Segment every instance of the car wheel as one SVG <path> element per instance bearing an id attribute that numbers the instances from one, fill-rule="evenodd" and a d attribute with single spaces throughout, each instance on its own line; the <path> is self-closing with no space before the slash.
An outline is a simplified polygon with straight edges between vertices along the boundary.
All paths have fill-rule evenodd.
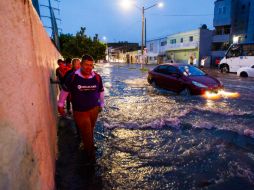
<path id="1" fill-rule="evenodd" d="M 248 74 L 245 72 L 241 72 L 240 75 L 240 77 L 248 77 Z"/>
<path id="2" fill-rule="evenodd" d="M 185 96 L 190 96 L 191 94 L 190 90 L 188 88 L 184 88 L 179 94 Z"/>
<path id="3" fill-rule="evenodd" d="M 225 64 L 226 65 L 222 65 L 220 69 L 221 73 L 229 73 L 229 66 Z"/>
<path id="4" fill-rule="evenodd" d="M 153 79 L 151 82 L 151 84 L 154 88 L 157 87 L 156 83 Z"/>

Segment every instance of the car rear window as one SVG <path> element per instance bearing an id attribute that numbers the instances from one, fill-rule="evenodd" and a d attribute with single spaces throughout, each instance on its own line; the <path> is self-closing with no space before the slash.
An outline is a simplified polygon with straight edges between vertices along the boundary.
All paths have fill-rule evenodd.
<path id="1" fill-rule="evenodd" d="M 167 67 L 169 66 L 165 65 L 162 65 L 157 67 L 153 70 L 156 72 L 166 74 L 167 72 Z"/>

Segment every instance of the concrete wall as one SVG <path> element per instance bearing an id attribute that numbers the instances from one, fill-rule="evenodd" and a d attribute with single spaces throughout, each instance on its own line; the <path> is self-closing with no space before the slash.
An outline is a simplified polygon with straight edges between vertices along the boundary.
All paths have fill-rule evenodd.
<path id="1" fill-rule="evenodd" d="M 54 189 L 54 180 L 56 149 L 56 86 L 51 86 L 49 80 L 54 74 L 57 59 L 60 55 L 51 42 L 29 0 L 0 0 L 0 7 L 0 75 L 1 78 L 0 83 L 0 190 L 14 190 L 18 189 L 31 190 L 38 190 L 36 189 L 49 190 Z"/>
<path id="2" fill-rule="evenodd" d="M 200 35 L 199 52 L 199 58 L 198 62 L 200 66 L 201 59 L 205 57 L 211 57 L 211 51 L 213 35 L 213 31 L 205 29 L 200 29 Z M 207 58 L 206 65 L 204 66 L 209 67 L 210 65 L 210 63 L 208 63 L 208 59 Z"/>
<path id="3" fill-rule="evenodd" d="M 250 10 L 248 28 L 248 32 L 246 42 L 254 42 L 254 15 L 253 17 L 254 9 L 254 2 L 251 2 L 250 5 Z"/>
<path id="4" fill-rule="evenodd" d="M 232 0 L 219 0 L 215 1 L 214 11 L 214 15 L 213 24 L 215 27 L 218 26 L 231 25 L 232 19 Z"/>
<path id="5" fill-rule="evenodd" d="M 197 30 L 193 30 L 185 32 L 178 33 L 170 35 L 169 35 L 167 39 L 168 43 L 167 43 L 169 46 L 170 48 L 170 44 L 173 44 L 169 42 L 171 42 L 171 40 L 176 40 L 176 44 L 181 44 L 181 37 L 182 39 L 183 37 L 183 42 L 182 42 L 183 44 L 187 44 L 190 43 L 190 39 L 191 35 L 193 38 L 193 42 L 199 42 L 200 40 L 200 34 L 199 29 L 195 29 Z"/>

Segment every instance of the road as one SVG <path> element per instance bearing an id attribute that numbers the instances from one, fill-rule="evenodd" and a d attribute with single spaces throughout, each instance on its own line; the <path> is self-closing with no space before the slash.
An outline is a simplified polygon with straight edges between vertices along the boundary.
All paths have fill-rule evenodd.
<path id="1" fill-rule="evenodd" d="M 254 136 L 250 137 L 254 130 L 254 79 L 248 78 L 239 78 L 234 74 L 222 74 L 215 70 L 207 70 L 208 73 L 223 81 L 226 92 L 237 92 L 241 96 L 237 98 L 222 97 L 217 100 L 208 100 L 200 96 L 185 97 L 168 91 L 151 87 L 146 81 L 147 73 L 140 70 L 140 65 L 116 64 L 95 65 L 97 72 L 101 74 L 104 81 L 106 106 L 96 125 L 97 163 L 94 180 L 99 180 L 95 189 L 164 189 L 185 190 L 194 189 L 254 189 Z M 155 66 L 147 66 L 149 70 Z"/>

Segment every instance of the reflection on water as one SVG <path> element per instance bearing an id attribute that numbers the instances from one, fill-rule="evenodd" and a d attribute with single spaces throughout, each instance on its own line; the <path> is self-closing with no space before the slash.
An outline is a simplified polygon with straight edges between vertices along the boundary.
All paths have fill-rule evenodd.
<path id="1" fill-rule="evenodd" d="M 102 176 L 105 189 L 201 189 L 250 189 L 254 187 L 254 139 L 250 138 L 254 131 L 254 90 L 253 79 L 240 80 L 234 75 L 221 75 L 216 72 L 212 73 L 222 80 L 225 86 L 225 90 L 231 92 L 238 92 L 242 95 L 236 99 L 222 98 L 216 101 L 204 99 L 198 96 L 188 97 L 180 96 L 167 91 L 149 86 L 146 80 L 147 73 L 139 71 L 139 65 L 108 65 L 104 66 L 98 64 L 96 70 L 102 75 L 106 92 L 106 107 L 98 122 L 97 130 L 104 132 L 108 138 L 97 141 L 101 154 L 99 161 Z"/>

